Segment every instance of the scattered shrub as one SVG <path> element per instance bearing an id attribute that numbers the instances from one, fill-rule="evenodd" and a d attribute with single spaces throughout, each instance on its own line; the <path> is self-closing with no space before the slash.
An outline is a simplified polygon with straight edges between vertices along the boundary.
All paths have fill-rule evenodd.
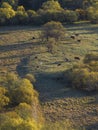
<path id="1" fill-rule="evenodd" d="M 69 83 L 71 83 L 71 86 L 76 88 L 88 91 L 98 90 L 98 56 L 95 54 L 88 54 L 87 56 L 86 54 L 84 61 L 86 64 L 81 65 L 79 66 L 80 65 L 74 66 L 74 67 L 70 69 L 65 72 L 65 76 Z"/>
<path id="2" fill-rule="evenodd" d="M 61 23 L 59 22 L 51 21 L 47 23 L 43 26 L 42 37 L 43 40 L 45 38 L 48 42 L 49 38 L 54 38 L 56 42 L 57 41 L 60 40 L 64 37 L 65 33 L 65 29 Z"/>

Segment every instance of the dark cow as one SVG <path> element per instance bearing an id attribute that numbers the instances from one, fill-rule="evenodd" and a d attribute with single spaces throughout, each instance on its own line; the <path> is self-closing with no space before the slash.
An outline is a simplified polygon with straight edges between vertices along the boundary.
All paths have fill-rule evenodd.
<path id="1" fill-rule="evenodd" d="M 39 57 L 35 56 L 35 60 L 36 59 Z"/>
<path id="2" fill-rule="evenodd" d="M 34 37 L 32 37 L 32 40 L 37 39 Z"/>
<path id="3" fill-rule="evenodd" d="M 80 43 L 82 41 L 79 39 L 76 41 Z"/>
<path id="4" fill-rule="evenodd" d="M 75 35 L 71 35 L 70 38 L 75 39 Z"/>
<path id="5" fill-rule="evenodd" d="M 36 68 L 39 68 L 39 66 L 36 66 Z"/>
<path id="6" fill-rule="evenodd" d="M 70 60 L 67 58 L 65 58 L 65 61 L 68 62 Z"/>
<path id="7" fill-rule="evenodd" d="M 78 57 L 74 57 L 74 59 L 79 60 L 81 59 Z"/>
<path id="8" fill-rule="evenodd" d="M 57 66 L 61 66 L 61 62 L 60 64 L 59 62 Z"/>

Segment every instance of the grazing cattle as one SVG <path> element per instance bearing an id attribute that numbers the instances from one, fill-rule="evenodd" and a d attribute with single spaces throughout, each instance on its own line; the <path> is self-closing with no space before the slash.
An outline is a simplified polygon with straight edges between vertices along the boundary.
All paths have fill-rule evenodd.
<path id="1" fill-rule="evenodd" d="M 68 62 L 70 60 L 67 58 L 65 58 L 65 61 Z"/>
<path id="2" fill-rule="evenodd" d="M 32 37 L 33 41 L 35 38 L 36 37 Z"/>
<path id="3" fill-rule="evenodd" d="M 79 40 L 78 38 L 77 42 L 81 42 L 80 38 Z"/>
<path id="4" fill-rule="evenodd" d="M 61 63 L 60 63 L 56 66 L 61 66 Z"/>
<path id="5" fill-rule="evenodd" d="M 36 68 L 39 68 L 39 66 L 36 66 Z"/>
<path id="6" fill-rule="evenodd" d="M 36 59 L 39 57 L 35 56 L 35 60 Z"/>
<path id="7" fill-rule="evenodd" d="M 79 60 L 81 59 L 78 57 L 74 57 L 74 59 Z"/>
<path id="8" fill-rule="evenodd" d="M 70 38 L 75 39 L 75 35 L 71 35 Z"/>

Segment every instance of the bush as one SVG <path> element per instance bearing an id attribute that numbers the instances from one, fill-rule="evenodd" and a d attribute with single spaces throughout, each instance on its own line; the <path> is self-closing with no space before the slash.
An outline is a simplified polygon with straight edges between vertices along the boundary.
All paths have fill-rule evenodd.
<path id="1" fill-rule="evenodd" d="M 4 109 L 3 108 L 9 104 L 10 100 L 6 95 L 7 91 L 4 87 L 0 87 L 0 111 Z"/>
<path id="2" fill-rule="evenodd" d="M 18 24 L 27 24 L 29 20 L 28 19 L 28 15 L 23 6 L 18 6 L 15 17 L 17 20 Z"/>
<path id="3" fill-rule="evenodd" d="M 69 72 L 65 74 L 65 76 L 71 84 L 72 87 L 77 88 L 83 90 L 89 91 L 98 90 L 98 72 L 91 72 L 93 71 L 89 72 L 91 71 L 87 68 L 82 68 L 82 65 L 81 68 L 74 68 L 70 70 L 69 71 Z"/>
<path id="4" fill-rule="evenodd" d="M 0 122 L 0 130 L 40 130 L 42 126 L 43 120 L 42 112 L 41 111 L 39 102 L 38 97 L 38 93 L 34 90 L 33 86 L 29 80 L 27 79 L 21 79 L 17 76 L 15 74 L 11 74 L 7 73 L 6 75 L 0 77 L 0 84 L 3 85 L 4 85 L 4 87 L 0 87 Z M 4 107 L 6 106 L 7 106 L 5 110 Z M 2 112 L 3 111 L 5 112 Z"/>
<path id="5" fill-rule="evenodd" d="M 72 68 L 66 71 L 64 77 L 65 75 L 65 78 L 69 81 L 67 82 L 71 83 L 71 86 L 76 88 L 88 91 L 98 90 L 98 56 L 95 54 L 87 54 L 84 59 L 84 63 L 86 64 L 83 64 L 79 66 L 80 65 L 75 66 Z"/>
<path id="6" fill-rule="evenodd" d="M 52 21 L 47 23 L 43 26 L 42 37 L 43 40 L 45 38 L 48 42 L 49 38 L 53 38 L 56 40 L 54 41 L 59 41 L 60 40 L 64 37 L 65 33 L 65 29 L 61 23 L 59 22 Z"/>
<path id="7" fill-rule="evenodd" d="M 15 111 L 21 118 L 26 120 L 27 119 L 32 118 L 32 114 L 31 114 L 33 111 L 33 109 L 29 104 L 25 103 L 20 103 L 15 109 Z"/>
<path id="8" fill-rule="evenodd" d="M 35 24 L 36 22 L 36 17 L 39 15 L 33 10 L 29 10 L 27 11 L 29 24 Z"/>
<path id="9" fill-rule="evenodd" d="M 95 3 L 95 4 L 87 9 L 87 16 L 89 20 L 93 23 L 98 23 L 98 2 Z"/>
<path id="10" fill-rule="evenodd" d="M 25 79 L 24 79 L 20 82 L 20 86 L 13 90 L 12 98 L 12 102 L 16 104 L 17 105 L 21 103 L 25 103 L 24 102 L 28 104 L 32 105 L 36 102 L 38 102 L 38 93 L 34 90 L 32 85 L 29 80 Z"/>
<path id="11" fill-rule="evenodd" d="M 29 80 L 24 78 L 25 79 L 21 79 L 16 76 L 16 75 L 11 73 L 10 75 L 9 73 L 7 74 L 3 77 L 1 77 L 1 79 L 0 83 L 4 86 L 3 93 L 6 92 L 5 90 L 4 92 L 5 88 L 7 91 L 7 94 L 6 94 L 10 99 L 11 104 L 15 106 L 21 103 L 25 103 L 24 102 L 31 105 L 35 102 L 38 102 L 38 94 L 34 89 L 32 84 Z"/>
<path id="12" fill-rule="evenodd" d="M 76 13 L 78 14 L 78 19 L 81 20 L 86 20 L 87 18 L 87 12 L 85 10 L 81 9 L 76 9 Z"/>
<path id="13" fill-rule="evenodd" d="M 1 8 L 8 8 L 12 9 L 12 7 L 8 2 L 4 2 L 1 4 Z"/>
<path id="14" fill-rule="evenodd" d="M 0 130 L 40 130 L 41 128 L 41 124 L 39 123 L 38 125 L 37 122 L 32 118 L 30 118 L 25 120 L 18 115 L 17 113 L 12 111 L 13 112 L 8 112 L 5 114 L 0 114 L 0 117 L 2 117 L 2 119 L 0 119 L 0 125 L 1 123 L 0 128 Z"/>
<path id="15" fill-rule="evenodd" d="M 44 2 L 41 8 L 42 9 L 40 9 L 37 11 L 39 15 L 40 15 L 43 22 L 44 23 L 46 23 L 53 20 L 54 21 L 62 21 L 61 15 L 62 17 L 62 11 L 64 10 L 60 5 L 58 1 L 51 0 L 53 1 L 48 1 Z"/>
<path id="16" fill-rule="evenodd" d="M 64 11 L 65 22 L 70 23 L 76 22 L 78 20 L 78 16 L 77 12 L 69 10 L 65 10 L 67 11 Z"/>
<path id="17" fill-rule="evenodd" d="M 0 25 L 10 24 L 9 23 L 10 19 L 14 18 L 15 16 L 15 12 L 12 8 L 8 3 L 4 2 L 1 7 L 3 8 L 0 8 Z"/>

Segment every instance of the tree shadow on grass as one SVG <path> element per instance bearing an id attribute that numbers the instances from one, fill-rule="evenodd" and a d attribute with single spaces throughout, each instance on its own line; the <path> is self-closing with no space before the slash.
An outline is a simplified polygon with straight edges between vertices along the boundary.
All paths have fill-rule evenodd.
<path id="1" fill-rule="evenodd" d="M 93 94 L 89 92 L 86 92 L 79 90 L 76 89 L 71 87 L 70 83 L 68 83 L 67 79 L 64 78 L 64 76 L 63 72 L 48 72 L 45 70 L 44 69 L 46 68 L 41 67 L 43 68 L 37 68 L 36 64 L 34 67 L 29 65 L 31 59 L 25 58 L 23 59 L 22 59 L 20 63 L 17 67 L 16 69 L 18 73 L 21 77 L 28 73 L 32 73 L 35 74 L 36 79 L 36 83 L 34 84 L 35 88 L 39 92 L 40 100 L 42 101 L 53 100 L 59 98 L 59 99 L 71 97 L 76 98 L 80 97 L 89 96 Z M 26 60 L 27 62 L 25 63 L 24 61 Z M 57 64 L 58 66 L 58 63 Z"/>
<path id="2" fill-rule="evenodd" d="M 1 45 L 0 48 L 0 52 L 3 52 L 9 51 L 13 50 L 11 51 L 16 50 L 20 50 L 31 47 L 32 46 L 37 45 L 35 46 L 39 45 L 39 43 L 33 42 L 30 42 L 26 43 L 19 43 L 21 44 L 17 43 L 10 45 L 11 44 L 7 45 Z"/>
<path id="3" fill-rule="evenodd" d="M 84 24 L 86 25 L 83 25 L 79 26 L 81 25 L 77 26 L 76 25 L 71 27 L 72 26 L 69 26 L 67 27 L 68 31 L 73 31 L 73 32 L 78 30 L 80 35 L 81 33 L 84 34 L 98 34 L 98 26 L 92 26 L 92 24 L 87 24 L 89 25 Z M 82 31 L 87 31 L 87 33 L 86 33 Z"/>
<path id="4" fill-rule="evenodd" d="M 40 100 L 43 101 L 47 101 L 56 99 L 60 98 L 59 99 L 71 97 L 75 98 L 87 96 L 92 95 L 92 93 L 81 91 L 70 87 L 70 83 L 69 85 L 65 80 L 64 82 L 63 75 L 59 73 L 42 73 L 37 75 L 36 76 L 37 81 L 35 85 L 35 86 L 40 95 Z"/>
<path id="5" fill-rule="evenodd" d="M 98 121 L 97 123 L 89 125 L 90 126 L 86 126 L 86 130 L 98 130 Z"/>

